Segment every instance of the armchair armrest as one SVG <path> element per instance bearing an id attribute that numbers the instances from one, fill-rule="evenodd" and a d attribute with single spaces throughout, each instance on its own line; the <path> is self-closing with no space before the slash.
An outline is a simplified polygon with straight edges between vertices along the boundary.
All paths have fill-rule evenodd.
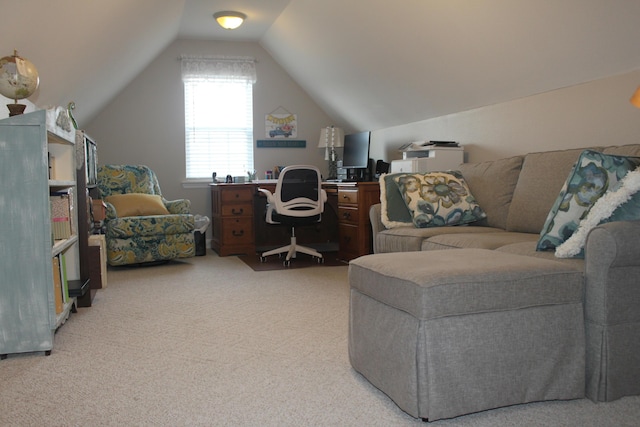
<path id="1" fill-rule="evenodd" d="M 386 229 L 381 219 L 381 204 L 379 203 L 371 206 L 369 213 L 369 218 L 371 223 L 372 229 L 373 251 L 375 253 L 377 253 L 377 234 L 382 231 Z"/>
<path id="2" fill-rule="evenodd" d="M 381 204 L 379 203 L 371 206 L 369 213 L 369 218 L 371 223 L 373 234 L 374 235 L 386 229 L 386 228 L 382 222 L 381 217 Z"/>
<path id="3" fill-rule="evenodd" d="M 117 213 L 115 208 L 114 205 L 106 201 L 103 201 L 106 207 L 105 210 L 105 219 L 108 220 L 112 220 L 118 218 Z"/>
<path id="4" fill-rule="evenodd" d="M 586 395 L 594 401 L 611 401 L 626 395 L 640 394 L 640 361 L 637 356 L 640 352 L 640 221 L 620 221 L 607 223 L 597 226 L 588 234 L 585 249 L 585 297 L 584 301 L 586 336 Z"/>
<path id="5" fill-rule="evenodd" d="M 179 199 L 170 201 L 162 198 L 164 204 L 168 211 L 172 214 L 191 214 L 190 209 L 191 203 L 189 199 Z"/>

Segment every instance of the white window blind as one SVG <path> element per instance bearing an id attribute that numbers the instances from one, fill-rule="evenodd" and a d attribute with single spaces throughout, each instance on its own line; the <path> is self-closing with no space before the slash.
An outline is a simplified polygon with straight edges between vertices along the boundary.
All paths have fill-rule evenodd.
<path id="1" fill-rule="evenodd" d="M 253 60 L 245 59 L 182 57 L 182 70 L 185 98 L 185 141 L 186 179 L 210 178 L 214 170 L 220 177 L 229 174 L 235 176 L 245 176 L 248 170 L 253 171 L 253 123 L 252 86 L 255 81 L 255 66 Z"/>

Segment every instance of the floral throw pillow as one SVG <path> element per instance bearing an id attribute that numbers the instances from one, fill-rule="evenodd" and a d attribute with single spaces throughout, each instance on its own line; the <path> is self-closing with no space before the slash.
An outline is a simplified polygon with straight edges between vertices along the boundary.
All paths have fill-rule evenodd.
<path id="1" fill-rule="evenodd" d="M 569 175 L 548 215 L 540 235 L 536 249 L 541 251 L 554 249 L 571 237 L 596 201 L 623 178 L 628 172 L 635 169 L 640 163 L 640 158 L 615 155 L 608 155 L 592 150 L 585 150 L 581 154 L 573 169 Z"/>
<path id="2" fill-rule="evenodd" d="M 414 225 L 419 228 L 457 225 L 470 223 L 485 218 L 486 214 L 482 210 L 471 193 L 460 171 L 448 171 L 446 172 L 439 172 L 404 174 L 394 177 L 395 181 L 412 216 Z"/>
<path id="3" fill-rule="evenodd" d="M 585 219 L 581 221 L 578 228 L 575 233 L 563 243 L 556 248 L 555 255 L 559 258 L 584 258 L 584 248 L 588 233 L 597 225 L 609 222 L 617 221 L 640 220 L 640 168 L 630 172 L 604 195 L 596 201 L 589 211 Z"/>

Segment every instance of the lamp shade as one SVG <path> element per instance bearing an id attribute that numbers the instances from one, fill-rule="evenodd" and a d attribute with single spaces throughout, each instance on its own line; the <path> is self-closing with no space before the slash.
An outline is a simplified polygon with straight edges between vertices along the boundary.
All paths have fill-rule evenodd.
<path id="1" fill-rule="evenodd" d="M 634 93 L 630 99 L 631 104 L 638 108 L 640 108 L 640 86 L 639 86 Z"/>
<path id="2" fill-rule="evenodd" d="M 335 147 L 343 147 L 344 133 L 342 129 L 337 127 L 329 126 L 321 129 L 319 141 L 318 148 Z"/>
<path id="3" fill-rule="evenodd" d="M 243 22 L 246 18 L 245 14 L 239 12 L 229 11 L 224 11 L 222 12 L 218 12 L 213 15 L 219 25 L 225 29 L 229 29 L 229 30 L 238 28 Z"/>

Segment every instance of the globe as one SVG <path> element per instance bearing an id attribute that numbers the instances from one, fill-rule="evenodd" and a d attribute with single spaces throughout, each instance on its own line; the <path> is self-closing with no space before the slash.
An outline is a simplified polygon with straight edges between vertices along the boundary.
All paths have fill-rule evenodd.
<path id="1" fill-rule="evenodd" d="M 0 93 L 7 98 L 16 100 L 26 98 L 34 93 L 38 86 L 39 82 L 39 75 L 34 65 L 28 60 L 17 55 L 17 51 L 14 51 L 14 55 L 0 58 Z"/>

